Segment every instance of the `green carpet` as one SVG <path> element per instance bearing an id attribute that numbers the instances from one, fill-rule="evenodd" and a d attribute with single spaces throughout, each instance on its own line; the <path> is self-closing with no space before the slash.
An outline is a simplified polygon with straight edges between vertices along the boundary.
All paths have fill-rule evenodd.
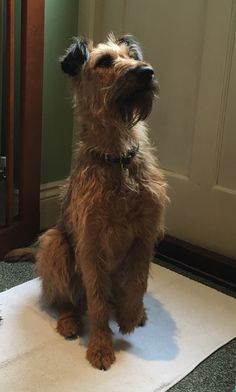
<path id="1" fill-rule="evenodd" d="M 171 392 L 233 392 L 236 381 L 236 338 L 217 351 L 200 364 L 198 367 L 182 380 L 169 390 Z M 34 265 L 28 263 L 8 264 L 0 262 L 0 291 L 3 291 L 31 279 L 35 278 L 36 276 Z M 194 279 L 196 278 L 176 268 L 171 267 L 175 271 Z M 214 287 L 230 295 L 234 294 L 218 287 Z M 196 279 L 213 287 L 215 286 L 202 279 Z M 169 268 L 171 266 L 165 264 L 161 262 L 159 263 L 162 265 Z"/>

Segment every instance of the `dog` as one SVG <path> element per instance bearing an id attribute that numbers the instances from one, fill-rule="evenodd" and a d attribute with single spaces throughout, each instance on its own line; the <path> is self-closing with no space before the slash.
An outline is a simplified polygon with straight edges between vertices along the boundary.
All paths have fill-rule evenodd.
<path id="1" fill-rule="evenodd" d="M 54 306 L 58 311 L 57 331 L 65 337 L 80 336 L 83 328 L 83 315 L 87 310 L 90 327 L 90 338 L 87 351 L 87 358 L 94 368 L 107 370 L 115 360 L 115 355 L 112 342 L 112 332 L 108 324 L 112 309 L 122 334 L 129 334 L 136 328 L 145 324 L 147 317 L 143 302 L 143 298 L 146 291 L 150 262 L 157 239 L 163 237 L 165 208 L 168 200 L 166 183 L 148 138 L 146 125 L 144 121 L 151 111 L 154 98 L 160 91 L 152 66 L 144 61 L 139 43 L 130 34 L 117 38 L 111 33 L 105 43 L 101 43 L 94 47 L 92 42 L 83 37 L 76 38 L 60 60 L 63 72 L 67 74 L 72 83 L 74 108 L 81 125 L 79 141 L 76 149 L 74 166 L 62 192 L 60 215 L 57 225 L 40 236 L 37 247 L 13 251 L 6 257 L 7 261 L 30 255 L 35 259 L 38 273 L 42 281 L 43 295 L 48 304 Z"/>

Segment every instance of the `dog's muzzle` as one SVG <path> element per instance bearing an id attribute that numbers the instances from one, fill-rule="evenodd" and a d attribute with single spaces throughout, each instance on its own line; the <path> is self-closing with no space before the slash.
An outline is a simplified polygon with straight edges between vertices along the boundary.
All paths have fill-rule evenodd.
<path id="1" fill-rule="evenodd" d="M 152 80 L 154 77 L 154 71 L 152 67 L 147 65 L 138 65 L 140 66 L 131 67 L 129 68 L 128 73 L 128 74 L 133 75 L 137 77 L 142 79 L 142 80 L 147 82 Z"/>
<path id="2" fill-rule="evenodd" d="M 140 92 L 150 92 L 157 93 L 158 95 L 159 89 L 159 85 L 155 77 L 154 69 L 149 65 L 145 64 L 141 65 L 131 66 L 127 71 L 126 77 L 130 84 L 130 91 L 135 93 L 135 92 L 139 93 Z"/>
<path id="3" fill-rule="evenodd" d="M 154 78 L 154 72 L 153 68 L 148 65 L 138 65 L 134 67 L 130 67 L 127 73 L 127 76 L 132 76 L 136 78 L 140 81 L 147 82 L 151 82 Z"/>

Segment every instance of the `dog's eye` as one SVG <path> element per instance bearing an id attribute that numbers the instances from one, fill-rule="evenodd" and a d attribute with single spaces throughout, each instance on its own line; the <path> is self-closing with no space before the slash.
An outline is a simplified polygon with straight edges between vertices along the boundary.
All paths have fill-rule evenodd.
<path id="1" fill-rule="evenodd" d="M 139 61 L 137 60 L 141 60 L 141 58 L 139 54 L 135 51 L 134 50 L 130 50 L 129 53 L 129 57 L 133 59 Z"/>
<path id="2" fill-rule="evenodd" d="M 96 66 L 97 67 L 108 68 L 112 66 L 113 64 L 113 58 L 109 55 L 107 55 L 102 57 L 97 61 Z"/>

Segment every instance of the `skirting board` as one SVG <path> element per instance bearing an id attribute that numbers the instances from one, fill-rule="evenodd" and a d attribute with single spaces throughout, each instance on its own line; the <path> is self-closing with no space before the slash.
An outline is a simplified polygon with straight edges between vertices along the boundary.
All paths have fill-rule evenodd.
<path id="1" fill-rule="evenodd" d="M 236 293 L 236 260 L 231 259 L 222 255 L 217 254 L 213 252 L 188 243 L 182 240 L 173 237 L 168 234 L 158 245 L 156 248 L 156 257 L 170 266 L 174 266 L 191 273 L 201 278 L 205 279 L 231 291 Z"/>
<path id="2" fill-rule="evenodd" d="M 52 227 L 56 223 L 59 211 L 59 200 L 60 190 L 64 183 L 64 180 L 60 180 L 53 182 L 42 184 L 40 188 L 40 229 L 43 230 L 47 228 Z"/>

